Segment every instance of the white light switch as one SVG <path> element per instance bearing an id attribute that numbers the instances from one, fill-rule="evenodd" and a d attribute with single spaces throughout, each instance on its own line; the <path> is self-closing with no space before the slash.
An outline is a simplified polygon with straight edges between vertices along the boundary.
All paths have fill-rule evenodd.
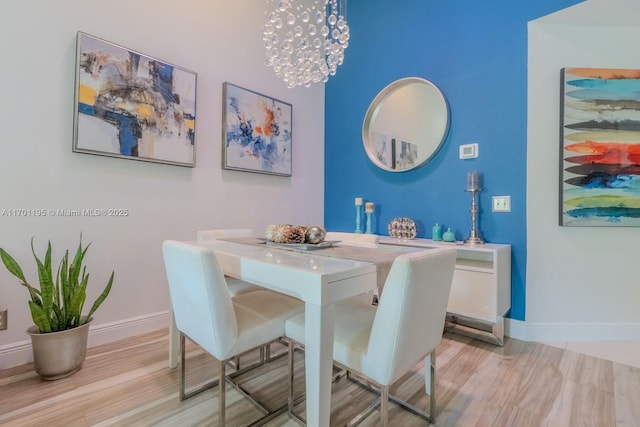
<path id="1" fill-rule="evenodd" d="M 510 196 L 492 196 L 492 212 L 511 212 Z"/>

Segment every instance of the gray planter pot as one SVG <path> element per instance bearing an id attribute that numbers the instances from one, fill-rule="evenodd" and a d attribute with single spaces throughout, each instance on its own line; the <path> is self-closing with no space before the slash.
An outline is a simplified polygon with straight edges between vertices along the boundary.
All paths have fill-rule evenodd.
<path id="1" fill-rule="evenodd" d="M 85 358 L 87 345 L 88 334 L 90 321 L 79 327 L 58 332 L 46 333 L 39 333 L 36 326 L 32 326 L 27 331 L 31 338 L 34 360 L 34 369 L 40 375 L 43 380 L 55 380 L 69 376 L 76 372 L 81 368 Z"/>

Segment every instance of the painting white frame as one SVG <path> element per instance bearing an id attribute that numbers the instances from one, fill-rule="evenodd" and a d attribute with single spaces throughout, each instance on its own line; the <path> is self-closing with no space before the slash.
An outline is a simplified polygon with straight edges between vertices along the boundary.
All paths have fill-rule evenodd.
<path id="1" fill-rule="evenodd" d="M 229 170 L 235 170 L 290 177 L 292 173 L 292 105 L 268 96 L 225 82 L 223 88 L 222 167 Z"/>
<path id="2" fill-rule="evenodd" d="M 99 155 L 191 167 L 195 167 L 195 134 L 197 74 L 193 72 L 79 31 L 77 36 L 73 152 Z"/>
<path id="3" fill-rule="evenodd" d="M 640 227 L 640 114 L 640 69 L 569 67 L 561 69 L 560 159 L 559 224 L 563 226 L 633 226 Z"/>

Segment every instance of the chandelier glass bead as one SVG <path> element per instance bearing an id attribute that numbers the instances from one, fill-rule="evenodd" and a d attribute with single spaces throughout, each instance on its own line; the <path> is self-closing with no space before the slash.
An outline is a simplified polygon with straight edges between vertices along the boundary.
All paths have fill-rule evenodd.
<path id="1" fill-rule="evenodd" d="M 277 76 L 283 79 L 289 88 L 300 86 L 308 87 L 314 83 L 328 81 L 329 75 L 335 75 L 337 68 L 344 60 L 344 51 L 348 47 L 350 35 L 345 15 L 346 0 L 267 0 L 268 5 L 272 6 L 267 12 L 267 19 L 263 28 L 263 39 L 266 52 L 266 65 L 273 68 Z"/>

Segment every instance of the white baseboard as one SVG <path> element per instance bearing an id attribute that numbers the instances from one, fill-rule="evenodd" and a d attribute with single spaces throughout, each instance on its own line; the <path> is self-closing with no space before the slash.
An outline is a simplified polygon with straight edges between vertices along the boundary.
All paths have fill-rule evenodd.
<path id="1" fill-rule="evenodd" d="M 147 315 L 104 324 L 96 325 L 92 324 L 89 331 L 88 343 L 88 347 L 90 347 L 150 332 L 169 327 L 171 320 L 171 315 L 170 311 L 164 311 Z M 4 369 L 24 364 L 31 363 L 33 359 L 30 340 L 25 340 L 0 347 L 0 369 Z"/>
<path id="2" fill-rule="evenodd" d="M 610 323 L 584 322 L 524 322 L 512 319 L 505 319 L 505 335 L 525 341 L 547 342 L 556 341 L 640 341 L 640 323 L 636 322 L 614 322 Z"/>
<path id="3" fill-rule="evenodd" d="M 640 341 L 640 323 L 634 322 L 623 323 L 547 322 L 525 322 L 505 317 L 505 335 L 519 340 L 543 342 L 564 341 Z M 92 325 L 89 332 L 88 345 L 90 347 L 170 327 L 171 315 L 170 310 L 147 315 L 99 325 Z M 30 340 L 25 340 L 0 347 L 0 369 L 4 369 L 33 362 Z"/>
<path id="4" fill-rule="evenodd" d="M 526 322 L 508 318 L 504 318 L 504 335 L 523 341 L 527 341 L 526 336 L 527 338 L 526 327 Z"/>

